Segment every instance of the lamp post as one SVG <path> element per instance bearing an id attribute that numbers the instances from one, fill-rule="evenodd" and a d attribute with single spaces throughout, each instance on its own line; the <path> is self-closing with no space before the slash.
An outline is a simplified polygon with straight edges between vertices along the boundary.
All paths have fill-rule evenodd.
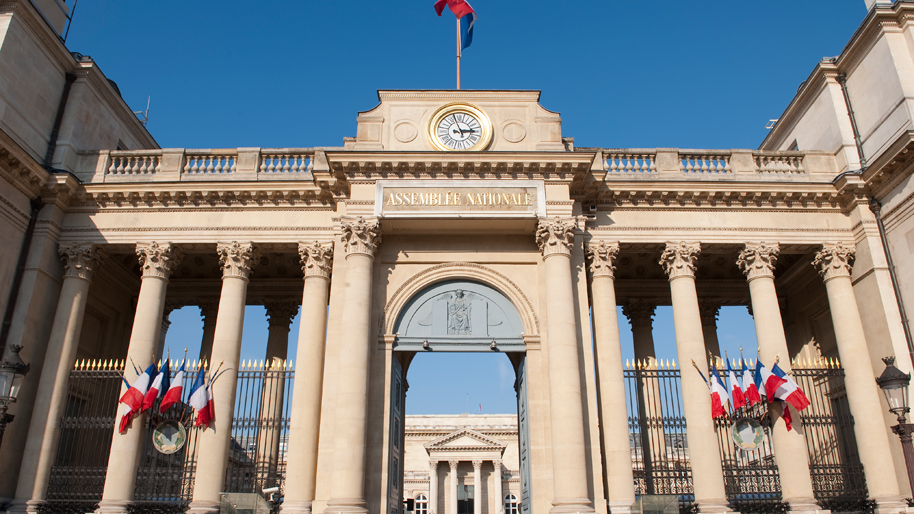
<path id="1" fill-rule="evenodd" d="M 7 413 L 10 404 L 15 402 L 25 376 L 29 369 L 29 365 L 23 362 L 18 354 L 21 348 L 21 345 L 8 345 L 8 351 L 0 363 L 0 443 L 2 443 L 2 438 L 7 424 L 13 421 L 14 416 Z"/>
<path id="2" fill-rule="evenodd" d="M 876 380 L 878 385 L 884 392 L 890 411 L 897 416 L 898 425 L 892 427 L 893 432 L 899 436 L 901 442 L 911 489 L 914 491 L 914 444 L 912 444 L 912 433 L 914 433 L 914 424 L 906 423 L 906 415 L 909 411 L 908 403 L 908 388 L 912 375 L 904 373 L 894 365 L 895 357 L 886 357 L 881 360 L 886 364 L 886 368 Z"/>

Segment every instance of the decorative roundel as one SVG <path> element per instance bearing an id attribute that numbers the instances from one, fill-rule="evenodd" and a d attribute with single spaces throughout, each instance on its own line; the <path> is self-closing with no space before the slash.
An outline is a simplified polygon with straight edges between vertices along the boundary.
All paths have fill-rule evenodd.
<path id="1" fill-rule="evenodd" d="M 463 103 L 452 103 L 442 107 L 432 115 L 429 124 L 429 140 L 435 148 L 445 151 L 482 151 L 491 143 L 493 131 L 491 123 L 487 115 L 479 109 L 469 104 Z"/>

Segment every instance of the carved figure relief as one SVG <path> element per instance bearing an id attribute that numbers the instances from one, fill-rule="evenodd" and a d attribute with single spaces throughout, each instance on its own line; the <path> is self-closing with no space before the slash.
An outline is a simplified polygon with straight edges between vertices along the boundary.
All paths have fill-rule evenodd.
<path id="1" fill-rule="evenodd" d="M 472 305 L 462 289 L 457 289 L 454 293 L 452 299 L 448 301 L 448 335 L 472 335 L 471 319 L 472 313 Z"/>

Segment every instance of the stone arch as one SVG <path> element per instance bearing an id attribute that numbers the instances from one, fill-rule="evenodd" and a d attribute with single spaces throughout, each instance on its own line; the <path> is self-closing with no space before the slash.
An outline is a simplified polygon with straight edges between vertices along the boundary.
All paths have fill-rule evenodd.
<path id="1" fill-rule="evenodd" d="M 403 310 L 414 296 L 436 283 L 453 280 L 466 280 L 478 282 L 494 289 L 506 297 L 517 311 L 522 323 L 524 336 L 540 336 L 539 322 L 530 301 L 520 288 L 506 276 L 493 269 L 479 264 L 461 262 L 440 264 L 426 269 L 409 278 L 392 296 L 385 307 L 381 325 L 384 334 L 394 334 L 396 323 Z"/>

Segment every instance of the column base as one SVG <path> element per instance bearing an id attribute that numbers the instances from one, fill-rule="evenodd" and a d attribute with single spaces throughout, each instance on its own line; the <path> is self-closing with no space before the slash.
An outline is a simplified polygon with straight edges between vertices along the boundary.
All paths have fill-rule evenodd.
<path id="1" fill-rule="evenodd" d="M 95 510 L 95 514 L 127 514 L 128 510 L 128 506 L 133 502 L 126 500 L 106 500 L 104 499 L 99 502 L 99 507 Z"/>
<path id="2" fill-rule="evenodd" d="M 873 498 L 877 503 L 875 514 L 897 514 L 908 511 L 909 508 L 907 503 L 903 497 L 899 495 L 900 496 L 878 497 Z"/>
<path id="3" fill-rule="evenodd" d="M 629 514 L 631 513 L 634 502 L 621 502 L 607 501 L 608 511 L 612 514 Z"/>
<path id="4" fill-rule="evenodd" d="M 312 514 L 312 501 L 286 501 L 282 503 L 281 512 L 289 514 Z"/>
<path id="5" fill-rule="evenodd" d="M 327 507 L 323 512 L 323 514 L 368 514 L 367 503 L 362 499 L 345 499 L 333 499 L 329 501 Z"/>
<path id="6" fill-rule="evenodd" d="M 808 514 L 831 514 L 831 510 L 824 510 L 817 502 L 815 498 L 807 497 L 801 497 L 799 498 L 785 498 L 781 501 L 788 503 L 790 506 L 790 511 L 795 512 L 802 512 Z"/>
<path id="7" fill-rule="evenodd" d="M 26 513 L 31 514 L 37 514 L 41 505 L 45 503 L 43 500 L 28 500 L 14 499 L 6 507 L 8 513 L 22 514 Z"/>
<path id="8" fill-rule="evenodd" d="M 220 502 L 207 500 L 196 500 L 191 502 L 187 511 L 188 514 L 218 514 L 220 509 Z"/>
<path id="9" fill-rule="evenodd" d="M 556 498 L 552 503 L 553 507 L 549 510 L 551 514 L 586 514 L 595 512 L 591 502 L 588 498 Z"/>
<path id="10" fill-rule="evenodd" d="M 699 505 L 699 511 L 704 514 L 711 514 L 730 513 L 734 511 L 729 506 L 729 502 L 725 499 L 721 500 L 698 500 L 694 501 Z"/>

